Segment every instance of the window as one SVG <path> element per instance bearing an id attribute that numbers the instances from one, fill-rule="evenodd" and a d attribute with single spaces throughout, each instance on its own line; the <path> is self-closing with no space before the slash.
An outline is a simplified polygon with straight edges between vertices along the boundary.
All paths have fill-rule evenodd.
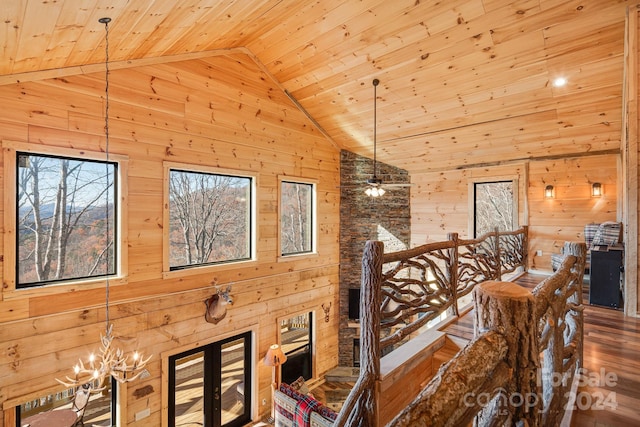
<path id="1" fill-rule="evenodd" d="M 16 261 L 16 288 L 26 288 L 60 282 L 105 276 L 116 274 L 118 241 L 118 229 L 117 184 L 118 163 L 24 152 L 17 152 L 15 156 L 16 162 Z"/>
<path id="2" fill-rule="evenodd" d="M 509 231 L 514 230 L 517 226 L 517 181 L 513 180 L 507 181 L 485 182 L 474 182 L 474 236 L 478 237 L 486 233 L 494 231 L 496 228 L 500 231 Z"/>
<path id="3" fill-rule="evenodd" d="M 76 389 L 72 388 L 53 394 L 45 395 L 22 404 L 16 407 L 16 427 L 20 427 L 34 423 L 47 423 L 46 416 L 54 411 L 72 412 L 80 420 L 78 425 L 85 425 L 114 426 L 118 425 L 116 419 L 117 397 L 117 381 L 109 376 L 102 385 L 96 383 L 90 384 L 93 389 L 88 393 L 89 401 L 82 393 L 88 385 L 80 386 Z M 98 394 L 95 390 L 104 387 Z"/>
<path id="4" fill-rule="evenodd" d="M 280 202 L 280 248 L 282 256 L 307 253 L 313 252 L 314 248 L 313 233 L 314 235 L 314 184 L 288 181 L 281 181 Z"/>
<path id="5" fill-rule="evenodd" d="M 215 264 L 252 259 L 252 216 L 253 208 L 252 195 L 253 177 L 217 173 L 206 171 L 191 171 L 169 168 L 168 207 L 169 213 L 168 260 L 170 271 L 195 266 Z"/>
<path id="6" fill-rule="evenodd" d="M 307 313 L 281 320 L 280 325 L 280 336 L 281 346 L 284 352 L 287 357 L 287 361 L 281 367 L 281 374 L 283 382 L 290 384 L 301 376 L 306 380 L 311 379 L 313 374 L 312 363 L 312 345 L 313 341 L 312 330 L 312 312 Z"/>

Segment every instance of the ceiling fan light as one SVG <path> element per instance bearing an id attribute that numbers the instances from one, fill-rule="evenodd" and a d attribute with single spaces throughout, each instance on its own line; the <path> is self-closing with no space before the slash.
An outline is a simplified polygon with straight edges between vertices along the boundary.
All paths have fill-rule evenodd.
<path id="1" fill-rule="evenodd" d="M 381 196 L 385 194 L 385 190 L 379 187 L 369 187 L 365 190 L 365 194 L 370 197 L 377 197 Z"/>

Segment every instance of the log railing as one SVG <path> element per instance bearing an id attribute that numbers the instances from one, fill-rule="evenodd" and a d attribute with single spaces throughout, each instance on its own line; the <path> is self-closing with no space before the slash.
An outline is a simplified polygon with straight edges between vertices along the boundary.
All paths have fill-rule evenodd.
<path id="1" fill-rule="evenodd" d="M 437 246 L 427 245 L 429 251 L 421 253 L 416 249 L 404 252 L 412 256 L 384 255 L 381 242 L 368 242 L 364 252 L 361 310 L 361 374 L 335 422 L 336 426 L 378 426 L 381 347 L 399 342 L 403 334 L 396 331 L 380 340 L 381 331 L 401 324 L 387 319 L 402 318 L 410 335 L 425 324 L 421 318 L 435 319 L 437 313 L 455 306 L 454 298 L 474 292 L 476 338 L 440 369 L 436 375 L 409 406 L 387 425 L 394 426 L 429 425 L 466 425 L 475 418 L 477 425 L 525 423 L 530 426 L 559 424 L 573 378 L 582 361 L 582 276 L 586 254 L 585 244 L 565 243 L 566 258 L 560 269 L 531 292 L 510 282 L 500 282 L 501 272 L 526 264 L 526 230 L 509 235 L 503 244 L 498 232 L 493 238 L 493 243 L 452 239 Z M 398 294 L 415 296 L 429 308 L 420 308 L 419 304 L 398 298 Z M 421 275 L 405 271 L 408 264 Z M 393 267 L 383 273 L 383 265 L 394 263 Z M 381 307 L 380 313 L 365 307 Z"/>
<path id="2" fill-rule="evenodd" d="M 477 284 L 489 280 L 501 280 L 503 274 L 515 271 L 519 267 L 526 268 L 527 252 L 527 227 L 513 232 L 492 232 L 475 239 L 464 240 L 451 233 L 447 241 L 427 244 L 410 250 L 385 254 L 381 242 L 367 242 L 363 256 L 361 298 L 360 377 L 344 405 L 336 421 L 336 425 L 378 425 L 370 417 L 377 414 L 372 405 L 377 405 L 377 391 L 380 374 L 380 358 L 383 351 L 388 351 L 400 343 L 409 339 L 428 323 L 447 311 L 457 315 L 459 311 L 459 300 L 470 293 Z M 380 307 L 379 311 L 368 308 Z"/>
<path id="3" fill-rule="evenodd" d="M 520 425 L 537 426 L 560 425 L 571 397 L 570 389 L 582 363 L 583 326 L 582 303 L 582 280 L 586 255 L 586 245 L 582 243 L 565 243 L 564 252 L 567 256 L 557 272 L 542 282 L 531 292 L 511 282 L 483 282 L 474 291 L 476 338 L 450 361 L 444 365 L 417 398 L 388 425 L 395 427 L 417 425 L 419 420 L 430 420 L 430 425 L 466 425 L 475 420 L 475 425 Z"/>

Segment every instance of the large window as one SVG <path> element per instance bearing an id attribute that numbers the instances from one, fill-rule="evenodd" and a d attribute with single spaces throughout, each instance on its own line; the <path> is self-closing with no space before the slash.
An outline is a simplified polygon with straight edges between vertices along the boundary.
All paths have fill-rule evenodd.
<path id="1" fill-rule="evenodd" d="M 313 252 L 314 220 L 314 184 L 301 182 L 284 181 L 281 181 L 280 198 L 280 249 L 282 255 L 292 255 Z"/>
<path id="2" fill-rule="evenodd" d="M 206 265 L 251 259 L 252 251 L 252 197 L 253 177 L 174 169 L 169 169 L 169 237 L 169 250 L 168 257 L 170 270 L 174 270 L 193 266 Z"/>
<path id="3" fill-rule="evenodd" d="M 495 231 L 496 227 L 499 231 L 510 231 L 517 228 L 517 181 L 513 180 L 507 181 L 483 182 L 474 182 L 474 235 L 477 237 L 489 232 Z"/>
<path id="4" fill-rule="evenodd" d="M 24 288 L 59 282 L 97 277 L 115 274 L 117 262 L 117 204 L 117 163 L 21 152 L 16 152 L 16 255 L 16 288 Z"/>
<path id="5" fill-rule="evenodd" d="M 118 425 L 116 413 L 117 403 L 117 382 L 111 377 L 107 377 L 102 385 L 97 383 L 91 384 L 92 390 L 87 389 L 88 384 L 68 389 L 52 394 L 42 396 L 24 403 L 16 407 L 16 427 L 31 425 L 60 425 L 60 419 L 77 417 L 76 425 L 110 427 Z M 98 393 L 97 389 L 102 389 Z"/>

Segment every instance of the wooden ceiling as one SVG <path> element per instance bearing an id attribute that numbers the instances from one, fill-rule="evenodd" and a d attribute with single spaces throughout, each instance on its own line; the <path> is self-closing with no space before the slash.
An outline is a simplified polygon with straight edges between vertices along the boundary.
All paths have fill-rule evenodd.
<path id="1" fill-rule="evenodd" d="M 180 0 L 2 0 L 0 7 L 0 84 L 77 72 L 104 61 L 104 27 L 97 19 L 106 16 L 113 18 L 109 27 L 110 61 L 170 61 L 197 53 L 245 47 L 288 93 L 294 97 L 339 147 L 364 155 L 372 155 L 373 117 L 373 78 L 379 78 L 377 119 L 378 159 L 415 173 L 547 156 L 579 155 L 619 150 L 623 77 L 624 25 L 626 9 L 636 2 L 615 0 Z M 568 80 L 566 87 L 556 88 L 551 82 L 560 75 Z"/>

